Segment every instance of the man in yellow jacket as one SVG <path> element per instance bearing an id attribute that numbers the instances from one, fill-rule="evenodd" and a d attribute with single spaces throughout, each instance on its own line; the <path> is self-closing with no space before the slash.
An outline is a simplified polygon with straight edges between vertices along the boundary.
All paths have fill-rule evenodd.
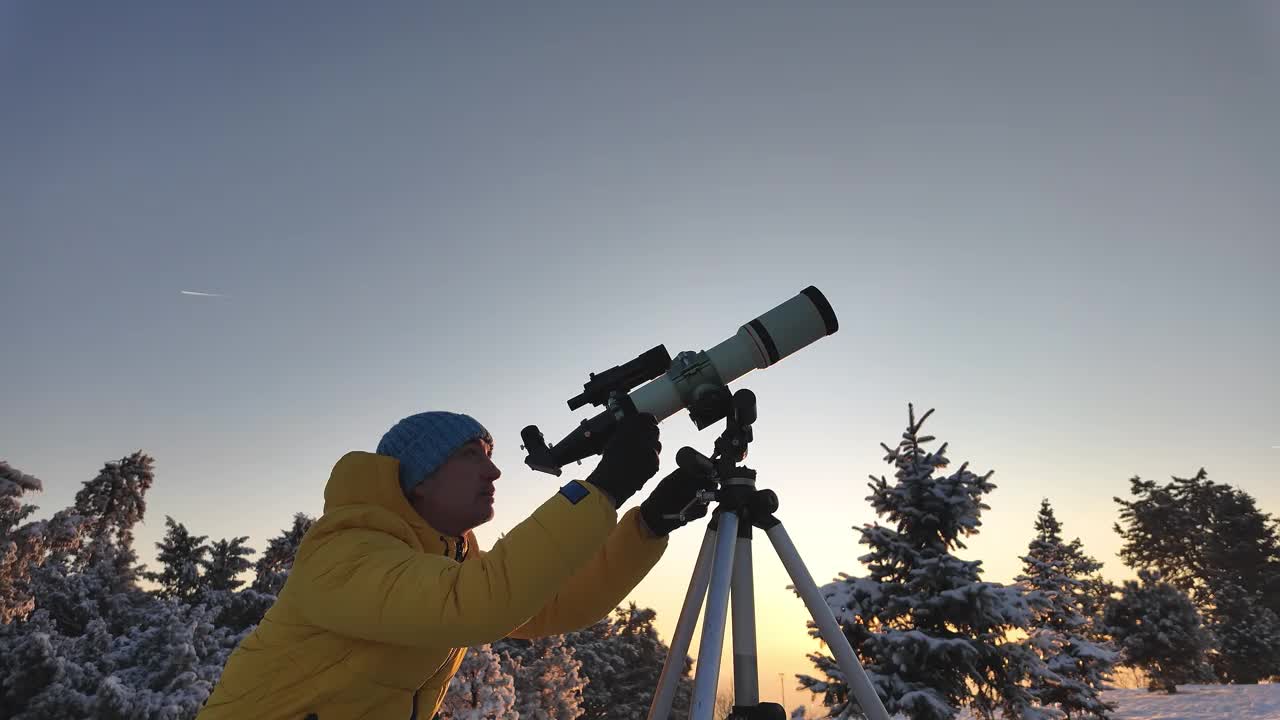
<path id="1" fill-rule="evenodd" d="M 302 540 L 286 585 L 259 625 L 235 650 L 197 720 L 249 719 L 276 720 L 430 720 L 438 709 L 467 648 L 507 637 L 530 638 L 581 629 L 606 616 L 654 566 L 666 547 L 667 533 L 684 523 L 671 518 L 692 499 L 700 484 L 679 470 L 663 479 L 647 499 L 618 520 L 617 509 L 657 472 L 661 447 L 656 419 L 644 414 L 621 421 L 595 469 L 583 482 L 570 481 L 486 552 L 479 551 L 471 529 L 493 518 L 494 483 L 502 474 L 492 461 L 493 437 L 469 415 L 430 411 L 405 418 L 384 435 L 376 453 L 350 452 L 338 461 L 326 486 L 324 511 Z"/>

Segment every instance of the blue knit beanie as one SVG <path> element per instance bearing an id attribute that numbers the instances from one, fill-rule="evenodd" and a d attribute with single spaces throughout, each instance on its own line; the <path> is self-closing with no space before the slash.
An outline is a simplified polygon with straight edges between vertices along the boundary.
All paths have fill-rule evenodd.
<path id="1" fill-rule="evenodd" d="M 468 442 L 480 438 L 493 445 L 492 436 L 479 422 L 467 415 L 442 411 L 433 411 L 413 415 L 402 419 L 383 436 L 376 450 L 377 454 L 395 457 L 400 462 L 399 477 L 401 488 L 406 494 L 444 463 L 451 454 Z"/>

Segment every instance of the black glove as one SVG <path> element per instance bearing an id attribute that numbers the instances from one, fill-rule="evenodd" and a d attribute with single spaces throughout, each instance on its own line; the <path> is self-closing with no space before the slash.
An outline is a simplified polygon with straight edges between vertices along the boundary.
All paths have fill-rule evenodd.
<path id="1" fill-rule="evenodd" d="M 628 499 L 647 481 L 657 473 L 661 448 L 656 417 L 647 413 L 629 416 L 620 421 L 603 450 L 601 460 L 586 480 L 611 496 L 617 508 Z"/>
<path id="2" fill-rule="evenodd" d="M 714 489 L 715 483 L 708 478 L 682 468 L 678 468 L 663 478 L 641 505 L 642 518 L 655 535 L 665 535 L 695 519 L 705 516 L 707 509 L 707 505 L 698 505 L 692 508 L 683 520 L 672 517 L 663 517 L 667 515 L 676 516 L 693 500 L 699 491 Z"/>

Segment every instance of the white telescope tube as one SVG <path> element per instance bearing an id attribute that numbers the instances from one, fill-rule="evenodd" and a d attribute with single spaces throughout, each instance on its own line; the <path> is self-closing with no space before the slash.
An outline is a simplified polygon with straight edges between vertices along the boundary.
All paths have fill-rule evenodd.
<path id="1" fill-rule="evenodd" d="M 838 323 L 831 305 L 816 287 L 810 286 L 795 296 L 739 328 L 736 334 L 705 352 L 684 351 L 674 358 L 667 372 L 629 393 L 628 398 L 638 412 L 651 414 L 660 421 L 686 408 L 697 427 L 703 429 L 724 417 L 729 399 L 727 384 L 758 368 L 767 368 L 817 340 L 838 331 Z M 600 452 L 616 421 L 625 413 L 610 399 L 608 409 L 581 424 L 552 448 L 547 448 L 536 426 L 527 426 L 521 435 L 530 452 L 525 462 L 533 469 L 559 475 L 561 466 Z M 569 402 L 572 409 L 581 396 Z"/>
<path id="2" fill-rule="evenodd" d="M 684 352 L 677 356 L 670 371 L 629 393 L 638 411 L 652 414 L 660 421 L 693 404 L 703 386 L 724 386 L 755 369 L 767 368 L 819 339 L 838 331 L 838 321 L 830 304 L 816 287 L 810 286 L 795 296 L 741 327 L 736 334 L 703 353 Z"/>

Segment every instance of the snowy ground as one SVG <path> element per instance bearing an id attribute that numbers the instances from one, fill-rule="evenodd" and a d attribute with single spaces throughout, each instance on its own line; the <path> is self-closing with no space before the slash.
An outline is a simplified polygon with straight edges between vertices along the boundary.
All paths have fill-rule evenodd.
<path id="1" fill-rule="evenodd" d="M 1106 700 L 1117 703 L 1116 720 L 1280 720 L 1280 684 L 1264 685 L 1193 685 L 1179 686 L 1178 693 L 1171 695 L 1147 692 L 1143 690 L 1114 690 L 1103 693 Z"/>
<path id="2" fill-rule="evenodd" d="M 1117 704 L 1114 720 L 1280 720 L 1280 684 L 1264 685 L 1179 685 L 1177 694 L 1149 693 L 1144 689 L 1111 690 L 1104 692 L 1104 699 Z M 958 716 L 962 720 L 972 720 L 973 715 L 963 712 Z"/>

